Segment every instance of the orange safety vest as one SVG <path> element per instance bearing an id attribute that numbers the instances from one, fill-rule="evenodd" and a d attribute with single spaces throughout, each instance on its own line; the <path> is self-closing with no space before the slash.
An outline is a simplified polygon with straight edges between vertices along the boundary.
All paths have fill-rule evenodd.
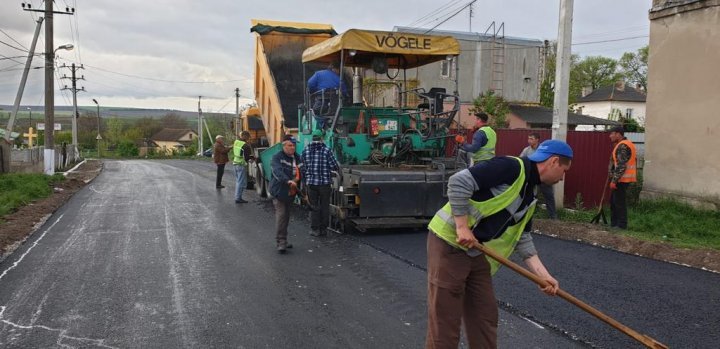
<path id="1" fill-rule="evenodd" d="M 637 182 L 637 170 L 636 149 L 634 145 L 630 140 L 624 139 L 617 144 L 614 148 L 612 154 L 613 164 L 616 169 L 618 165 L 616 153 L 620 144 L 625 144 L 630 148 L 631 152 L 630 158 L 626 165 L 626 170 L 618 181 L 618 182 L 625 183 Z"/>

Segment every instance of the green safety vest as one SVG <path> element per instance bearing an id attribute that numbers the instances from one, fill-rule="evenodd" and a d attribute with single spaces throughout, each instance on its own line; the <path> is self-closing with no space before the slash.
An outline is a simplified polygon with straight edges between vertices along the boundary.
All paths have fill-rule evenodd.
<path id="1" fill-rule="evenodd" d="M 245 142 L 241 140 L 235 140 L 233 146 L 233 153 L 234 155 L 233 160 L 233 164 L 236 165 L 246 165 L 243 148 L 246 143 L 247 142 Z"/>
<path id="2" fill-rule="evenodd" d="M 477 131 L 483 131 L 487 138 L 487 143 L 476 152 L 473 154 L 472 158 L 474 163 L 491 159 L 495 156 L 495 150 L 497 139 L 496 133 L 491 127 L 487 126 L 483 126 Z"/>
<path id="3" fill-rule="evenodd" d="M 490 189 L 493 195 L 491 199 L 481 202 L 470 200 L 470 212 L 468 216 L 468 225 L 472 231 L 481 219 L 492 215 L 504 209 L 509 211 L 517 223 L 509 227 L 499 236 L 483 244 L 505 257 L 509 256 L 513 251 L 522 234 L 524 228 L 533 215 L 536 204 L 536 199 L 524 209 L 520 209 L 523 199 L 520 195 L 525 179 L 524 163 L 520 158 L 516 158 L 520 163 L 520 174 L 511 186 L 501 185 Z M 452 211 L 449 202 L 438 211 L 429 224 L 428 229 L 452 246 L 467 251 L 467 248 L 456 242 L 457 235 Z M 491 276 L 499 269 L 500 263 L 486 256 L 491 266 Z"/>

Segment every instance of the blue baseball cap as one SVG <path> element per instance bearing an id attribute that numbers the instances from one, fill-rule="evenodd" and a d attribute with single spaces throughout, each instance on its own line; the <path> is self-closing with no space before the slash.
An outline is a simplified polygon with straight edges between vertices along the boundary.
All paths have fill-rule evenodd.
<path id="1" fill-rule="evenodd" d="M 537 149 L 533 154 L 528 157 L 531 160 L 535 162 L 542 162 L 546 160 L 551 156 L 556 155 L 566 157 L 572 159 L 573 157 L 573 151 L 570 146 L 566 143 L 562 141 L 556 140 L 546 140 L 539 145 Z"/>

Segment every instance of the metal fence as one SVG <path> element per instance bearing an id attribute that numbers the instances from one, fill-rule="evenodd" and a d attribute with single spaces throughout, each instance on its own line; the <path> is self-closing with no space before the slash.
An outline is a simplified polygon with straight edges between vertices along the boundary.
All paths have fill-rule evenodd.
<path id="1" fill-rule="evenodd" d="M 44 173 L 44 148 L 40 147 L 35 147 L 30 149 L 11 149 L 10 172 L 23 173 Z M 80 160 L 80 155 L 72 146 L 68 146 L 63 150 L 63 146 L 56 146 L 55 153 L 55 171 L 61 171 Z"/>
<path id="2" fill-rule="evenodd" d="M 568 131 L 567 142 L 573 148 L 574 156 L 572 167 L 567 173 L 563 183 L 565 191 L 564 201 L 565 207 L 572 207 L 581 202 L 583 207 L 588 208 L 598 207 L 603 193 L 607 188 L 605 183 L 607 176 L 613 146 L 609 138 L 609 132 L 603 131 Z M 551 130 L 545 129 L 496 129 L 497 137 L 496 154 L 517 156 L 527 144 L 527 138 L 529 134 L 534 132 L 539 134 L 541 140 L 551 139 Z M 644 141 L 644 134 L 632 134 L 632 140 L 643 145 Z M 465 135 L 468 140 L 472 139 L 473 131 L 469 129 Z M 449 145 L 448 155 L 454 154 L 455 145 Z M 606 203 L 610 194 L 606 192 L 605 201 Z"/>

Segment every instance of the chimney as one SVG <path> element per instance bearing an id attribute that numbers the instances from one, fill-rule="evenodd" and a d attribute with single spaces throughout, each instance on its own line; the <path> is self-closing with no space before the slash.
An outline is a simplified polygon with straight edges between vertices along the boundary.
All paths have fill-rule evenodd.
<path id="1" fill-rule="evenodd" d="M 643 86 L 639 83 L 637 83 L 635 88 L 638 92 L 645 93 Z"/>
<path id="2" fill-rule="evenodd" d="M 623 91 L 625 90 L 625 82 L 622 80 L 620 80 L 615 83 L 615 89 L 622 92 Z"/>
<path id="3" fill-rule="evenodd" d="M 586 86 L 588 87 L 583 87 L 581 93 L 581 97 L 584 97 L 592 93 L 593 89 L 591 86 Z"/>

